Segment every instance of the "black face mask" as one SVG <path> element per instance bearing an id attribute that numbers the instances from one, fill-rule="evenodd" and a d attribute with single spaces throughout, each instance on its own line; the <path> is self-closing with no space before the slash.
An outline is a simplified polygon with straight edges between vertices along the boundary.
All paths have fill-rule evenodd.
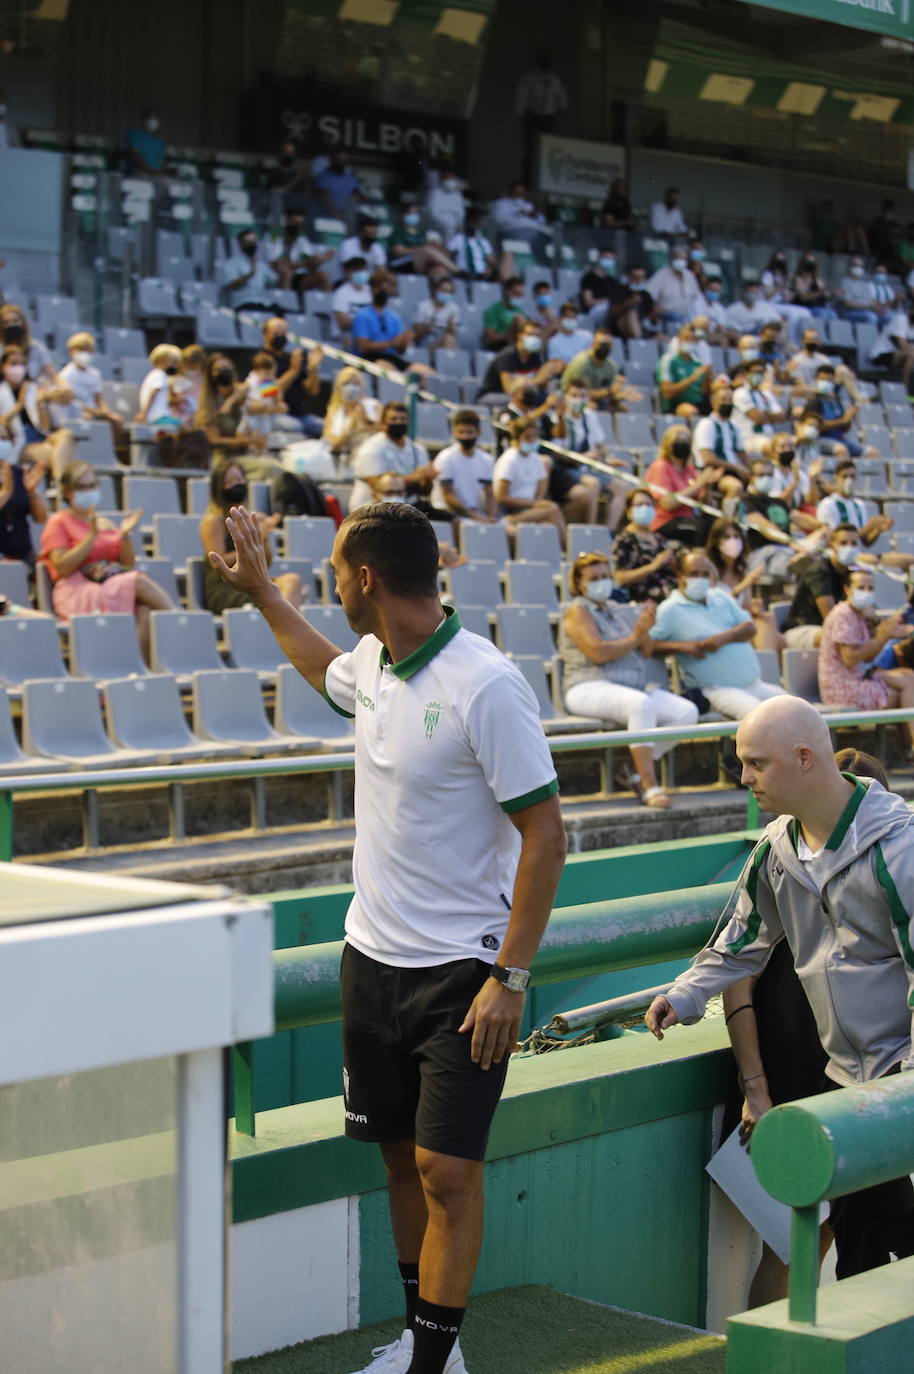
<path id="1" fill-rule="evenodd" d="M 169 365 L 163 369 L 164 373 L 168 376 L 175 376 L 178 372 L 178 367 L 173 365 Z"/>
<path id="2" fill-rule="evenodd" d="M 248 488 L 246 483 L 238 483 L 233 485 L 224 487 L 222 493 L 224 502 L 230 505 L 242 505 L 246 501 L 248 493 Z"/>
<path id="3" fill-rule="evenodd" d="M 532 408 L 538 404 L 540 394 L 538 389 L 534 387 L 528 387 L 523 390 L 522 395 L 523 404 Z"/>
<path id="4" fill-rule="evenodd" d="M 226 369 L 215 372 L 212 379 L 215 386 L 230 386 L 233 382 L 233 375 L 230 370 Z"/>
<path id="5" fill-rule="evenodd" d="M 19 324 L 12 324 L 6 326 L 3 331 L 4 342 L 10 345 L 15 345 L 23 342 L 25 338 L 25 330 L 23 325 Z"/>
<path id="6" fill-rule="evenodd" d="M 469 452 L 475 448 L 476 444 L 476 437 L 471 438 L 462 438 L 458 440 L 459 445 L 466 451 Z"/>
<path id="7" fill-rule="evenodd" d="M 386 432 L 389 437 L 394 440 L 406 437 L 409 425 L 405 422 L 391 422 L 386 427 Z"/>
<path id="8" fill-rule="evenodd" d="M 241 244 L 241 250 L 245 255 L 252 256 L 257 253 L 257 245 L 256 241 L 246 241 Z"/>
<path id="9" fill-rule="evenodd" d="M 691 444 L 686 440 L 677 440 L 672 444 L 671 449 L 672 456 L 679 459 L 688 459 L 691 453 Z"/>
<path id="10" fill-rule="evenodd" d="M 726 402 L 719 405 L 718 411 L 719 416 L 723 419 L 728 419 L 731 417 L 733 410 L 733 402 Z"/>
<path id="11" fill-rule="evenodd" d="M 607 358 L 610 352 L 610 344 L 602 343 L 595 346 L 593 350 L 594 357 L 600 360 L 603 360 Z"/>
<path id="12" fill-rule="evenodd" d="M 376 308 L 383 309 L 386 305 L 389 298 L 389 293 L 386 291 L 378 291 L 372 293 L 372 301 Z"/>
<path id="13" fill-rule="evenodd" d="M 271 349 L 276 352 L 281 352 L 285 350 L 288 342 L 288 337 L 283 334 L 278 334 L 273 336 L 271 343 Z"/>
<path id="14" fill-rule="evenodd" d="M 785 450 L 781 450 L 779 457 L 779 461 L 782 466 L 789 467 L 794 462 L 795 452 L 792 448 Z"/>

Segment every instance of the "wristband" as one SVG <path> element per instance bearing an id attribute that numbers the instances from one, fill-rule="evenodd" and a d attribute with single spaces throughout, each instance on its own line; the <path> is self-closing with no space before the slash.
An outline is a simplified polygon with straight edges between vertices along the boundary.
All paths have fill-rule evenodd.
<path id="1" fill-rule="evenodd" d="M 725 1016 L 725 1025 L 728 1024 L 731 1019 L 740 1012 L 747 1009 L 754 1009 L 753 1003 L 742 1004 L 742 1005 L 735 1009 Z"/>
<path id="2" fill-rule="evenodd" d="M 741 1077 L 738 1081 L 743 1088 L 749 1082 L 762 1078 L 766 1078 L 766 1074 L 763 1072 L 745 1077 Z"/>

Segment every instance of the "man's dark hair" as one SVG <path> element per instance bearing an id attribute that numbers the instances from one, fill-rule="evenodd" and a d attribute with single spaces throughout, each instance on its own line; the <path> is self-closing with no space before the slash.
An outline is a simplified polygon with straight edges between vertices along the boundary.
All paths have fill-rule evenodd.
<path id="1" fill-rule="evenodd" d="M 835 375 L 835 368 L 833 364 L 829 363 L 823 363 L 816 368 L 816 376 L 824 373 L 826 374 Z"/>
<path id="2" fill-rule="evenodd" d="M 381 422 L 386 423 L 390 412 L 394 410 L 400 410 L 408 412 L 408 408 L 403 400 L 390 401 L 385 404 L 382 410 L 381 417 Z"/>
<path id="3" fill-rule="evenodd" d="M 551 283 L 545 280 L 534 282 L 533 290 L 538 291 L 542 288 L 551 289 Z"/>
<path id="4" fill-rule="evenodd" d="M 518 276 L 513 276 L 504 280 L 502 284 L 502 290 L 503 294 L 518 286 L 523 286 L 523 280 Z"/>
<path id="5" fill-rule="evenodd" d="M 344 271 L 352 271 L 367 266 L 367 260 L 361 256 L 348 258 L 343 264 Z"/>
<path id="6" fill-rule="evenodd" d="M 357 221 L 357 228 L 361 230 L 370 226 L 379 227 L 379 221 L 375 216 L 367 214 L 359 214 Z"/>
<path id="7" fill-rule="evenodd" d="M 456 412 L 452 417 L 451 424 L 453 428 L 459 425 L 471 425 L 479 429 L 480 427 L 480 418 L 477 412 L 469 409 L 463 409 Z"/>
<path id="8" fill-rule="evenodd" d="M 836 465 L 835 473 L 836 477 L 844 471 L 851 469 L 856 473 L 856 461 L 850 458 L 840 460 Z"/>
<path id="9" fill-rule="evenodd" d="M 849 522 L 843 522 L 834 527 L 830 532 L 829 538 L 833 539 L 838 533 L 847 532 L 854 534 L 855 536 L 859 536 L 859 529 Z"/>
<path id="10" fill-rule="evenodd" d="M 532 429 L 539 433 L 539 427 L 537 421 L 527 416 L 520 416 L 512 421 L 510 427 L 510 434 L 513 441 L 516 442 L 520 440 L 525 432 Z"/>
<path id="11" fill-rule="evenodd" d="M 341 527 L 344 535 L 339 554 L 351 568 L 370 566 L 390 594 L 410 598 L 436 597 L 439 551 L 437 537 L 431 523 L 425 515 L 407 504 L 381 502 L 359 509 L 346 518 Z"/>

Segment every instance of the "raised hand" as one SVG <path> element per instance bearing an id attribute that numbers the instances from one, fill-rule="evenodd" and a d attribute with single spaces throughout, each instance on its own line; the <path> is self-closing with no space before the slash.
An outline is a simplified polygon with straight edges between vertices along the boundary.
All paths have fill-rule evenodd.
<path id="1" fill-rule="evenodd" d="M 236 556 L 234 567 L 229 567 L 224 557 L 213 550 L 208 555 L 210 563 L 224 580 L 230 585 L 248 593 L 253 600 L 267 592 L 271 585 L 263 539 L 258 521 L 244 506 L 232 507 L 226 520 L 226 525 L 234 543 Z"/>

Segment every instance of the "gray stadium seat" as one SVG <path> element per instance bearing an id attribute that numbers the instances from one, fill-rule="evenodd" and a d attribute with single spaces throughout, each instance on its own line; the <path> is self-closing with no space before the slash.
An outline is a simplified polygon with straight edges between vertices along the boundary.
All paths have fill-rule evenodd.
<path id="1" fill-rule="evenodd" d="M 97 688 L 90 680 L 71 679 L 28 681 L 23 685 L 23 740 L 27 751 L 62 760 L 80 767 L 106 767 L 145 761 L 142 753 L 117 749 L 105 733 Z"/>
<path id="2" fill-rule="evenodd" d="M 205 563 L 202 557 L 188 558 L 185 568 L 185 599 L 188 609 L 196 611 L 206 611 L 205 596 Z"/>
<path id="3" fill-rule="evenodd" d="M 311 605 L 304 608 L 302 613 L 311 625 L 330 641 L 345 652 L 353 650 L 361 637 L 350 626 L 341 605 L 337 604 L 326 605 Z"/>
<path id="4" fill-rule="evenodd" d="M 543 661 L 552 659 L 557 654 L 547 610 L 543 607 L 535 605 L 507 605 L 496 608 L 496 642 L 503 652 L 512 656 L 539 656 Z"/>
<path id="5" fill-rule="evenodd" d="M 604 526 L 571 523 L 567 527 L 567 559 L 573 562 L 581 553 L 594 551 L 605 554 L 608 560 L 611 552 L 611 539 L 608 529 Z"/>
<path id="6" fill-rule="evenodd" d="M 135 617 L 128 613 L 113 614 L 85 614 L 73 616 L 69 622 L 69 648 L 71 673 L 76 677 L 88 678 L 97 682 L 136 675 L 146 675 L 148 670 L 140 654 Z"/>
<path id="7" fill-rule="evenodd" d="M 19 605 L 28 606 L 30 602 L 28 580 L 28 571 L 25 564 L 17 561 L 6 561 L 0 560 L 0 595 L 5 596 L 10 601 Z"/>
<path id="8" fill-rule="evenodd" d="M 265 619 L 258 610 L 245 608 L 228 608 L 223 614 L 223 631 L 230 662 L 234 667 L 252 670 L 260 674 L 273 674 L 287 659 Z"/>
<path id="9" fill-rule="evenodd" d="M 126 512 L 142 508 L 143 514 L 140 528 L 144 531 L 153 529 L 153 519 L 156 514 L 181 514 L 177 482 L 171 477 L 156 477 L 125 475 L 123 482 L 123 507 Z"/>
<path id="10" fill-rule="evenodd" d="M 321 747 L 327 750 L 348 752 L 353 749 L 355 741 L 352 721 L 341 715 L 329 705 L 291 665 L 285 664 L 277 672 L 274 716 L 276 728 L 286 734 L 319 741 Z"/>
<path id="11" fill-rule="evenodd" d="M 616 436 L 620 445 L 629 450 L 649 450 L 657 447 L 650 417 L 642 414 L 618 413 L 615 418 Z"/>
<path id="12" fill-rule="evenodd" d="M 85 427 L 85 437 L 78 440 L 75 458 L 89 463 L 95 467 L 113 467 L 117 465 L 117 458 L 114 446 L 111 426 L 106 420 L 96 421 L 91 420 L 82 422 Z M 148 372 L 148 363 L 145 368 Z"/>
<path id="13" fill-rule="evenodd" d="M 502 603 L 501 588 L 498 575 L 498 565 L 490 561 L 479 561 L 450 568 L 444 571 L 445 584 L 449 598 L 453 598 L 457 604 L 482 605 L 493 608 Z"/>
<path id="14" fill-rule="evenodd" d="M 895 430 L 892 437 L 896 457 L 904 460 L 914 459 L 914 428 L 900 428 Z"/>
<path id="15" fill-rule="evenodd" d="M 756 655 L 759 667 L 759 677 L 764 682 L 779 686 L 781 686 L 779 661 L 777 652 L 773 650 L 756 650 Z"/>
<path id="16" fill-rule="evenodd" d="M 914 413 L 910 404 L 906 402 L 900 405 L 888 404 L 885 409 L 889 426 L 896 430 L 900 428 L 907 429 L 914 426 Z"/>
<path id="17" fill-rule="evenodd" d="M 562 551 L 558 531 L 553 525 L 521 524 L 517 529 L 515 549 L 517 559 L 522 559 L 550 563 L 557 572 L 562 558 Z"/>
<path id="18" fill-rule="evenodd" d="M 914 533 L 914 502 L 905 502 L 896 501 L 884 503 L 883 512 L 891 517 L 894 523 L 892 532 L 899 533 Z"/>
<path id="19" fill-rule="evenodd" d="M 19 687 L 26 679 L 45 679 L 66 677 L 66 669 L 61 653 L 57 628 L 54 620 L 35 617 L 7 617 L 0 618 L 0 680 L 8 686 Z"/>
<path id="20" fill-rule="evenodd" d="M 484 606 L 465 605 L 456 607 L 463 628 L 491 642 L 492 638 L 488 609 Z"/>
<path id="21" fill-rule="evenodd" d="M 58 771 L 58 765 L 51 761 L 31 757 L 22 750 L 16 736 L 9 699 L 6 692 L 0 687 L 0 773 L 4 776 L 13 776 L 36 773 L 48 773 Z"/>
<path id="22" fill-rule="evenodd" d="M 210 485 L 210 479 L 207 475 L 203 477 L 192 477 L 187 479 L 185 495 L 186 514 L 200 518 L 205 512 L 209 503 Z"/>
<path id="23" fill-rule="evenodd" d="M 894 381 L 880 381 L 879 386 L 879 394 L 884 405 L 903 405 L 907 403 L 907 394 L 903 383 Z"/>
<path id="24" fill-rule="evenodd" d="M 141 317 L 161 317 L 166 318 L 177 317 L 182 313 L 178 302 L 176 284 L 159 278 L 141 278 L 137 283 L 137 314 Z"/>
<path id="25" fill-rule="evenodd" d="M 200 738 L 235 745 L 242 753 L 255 755 L 300 750 L 309 743 L 316 748 L 316 742 L 282 734 L 271 727 L 267 718 L 257 672 L 241 669 L 220 669 L 193 672 L 192 683 L 194 732 Z"/>
<path id="26" fill-rule="evenodd" d="M 153 671 L 186 677 L 197 671 L 207 669 L 222 669 L 223 665 L 217 649 L 215 624 L 211 615 L 205 611 L 153 611 L 150 616 L 151 638 L 151 660 Z"/>
<path id="27" fill-rule="evenodd" d="M 143 572 L 167 594 L 176 608 L 181 605 L 181 599 L 173 566 L 170 560 L 162 558 L 142 557 L 137 557 L 135 565 L 138 571 Z"/>
<path id="28" fill-rule="evenodd" d="M 820 704 L 817 670 L 819 652 L 815 649 L 784 649 L 782 656 L 782 680 L 785 690 L 798 696 L 816 705 Z"/>
<path id="29" fill-rule="evenodd" d="M 193 757 L 227 757 L 237 754 L 233 746 L 199 741 L 191 732 L 186 722 L 179 689 L 173 676 L 155 675 L 142 678 L 119 679 L 108 682 L 104 689 L 105 711 L 110 738 L 120 747 L 135 750 L 151 750 L 162 763 Z"/>
<path id="30" fill-rule="evenodd" d="M 197 343 L 208 349 L 239 348 L 240 344 L 234 317 L 229 311 L 218 309 L 206 304 L 201 304 L 195 310 L 195 327 Z"/>
<path id="31" fill-rule="evenodd" d="M 529 561 L 514 561 L 505 564 L 505 597 L 507 602 L 514 604 L 542 606 L 551 611 L 555 611 L 558 598 L 558 592 L 554 578 L 554 569 L 548 564 Z"/>
<path id="32" fill-rule="evenodd" d="M 876 603 L 879 609 L 883 611 L 900 609 L 908 605 L 908 601 L 905 583 L 903 576 L 890 576 L 878 569 L 874 569 Z"/>
<path id="33" fill-rule="evenodd" d="M 156 557 L 169 559 L 175 567 L 183 567 L 190 558 L 202 556 L 199 521 L 196 517 L 177 514 L 155 514 L 153 518 L 153 552 Z"/>
<path id="34" fill-rule="evenodd" d="M 459 536 L 460 552 L 471 561 L 478 560 L 491 561 L 502 564 L 510 557 L 507 535 L 504 526 L 500 524 L 483 524 L 469 520 L 463 520 L 460 525 Z"/>
<path id="35" fill-rule="evenodd" d="M 536 698 L 542 725 L 547 734 L 558 733 L 569 728 L 570 718 L 557 715 L 552 699 L 552 694 L 543 660 L 537 656 L 514 656 L 511 660 L 520 671 L 533 691 Z"/>
<path id="36" fill-rule="evenodd" d="M 285 533 L 285 553 L 287 557 L 308 559 L 312 564 L 320 564 L 323 559 L 331 557 L 336 531 L 335 522 L 329 517 L 292 517 L 286 519 L 283 526 Z"/>
<path id="37" fill-rule="evenodd" d="M 435 350 L 435 364 L 436 370 L 446 376 L 461 378 L 470 373 L 472 362 L 469 350 L 463 349 L 448 349 L 440 348 Z"/>
<path id="38" fill-rule="evenodd" d="M 103 332 L 105 353 L 116 357 L 123 356 L 139 357 L 147 354 L 146 340 L 143 331 L 138 329 L 105 326 Z"/>
<path id="39" fill-rule="evenodd" d="M 449 414 L 443 407 L 430 402 L 419 402 L 416 407 L 416 437 L 419 441 L 446 444 L 451 443 L 450 423 Z"/>

